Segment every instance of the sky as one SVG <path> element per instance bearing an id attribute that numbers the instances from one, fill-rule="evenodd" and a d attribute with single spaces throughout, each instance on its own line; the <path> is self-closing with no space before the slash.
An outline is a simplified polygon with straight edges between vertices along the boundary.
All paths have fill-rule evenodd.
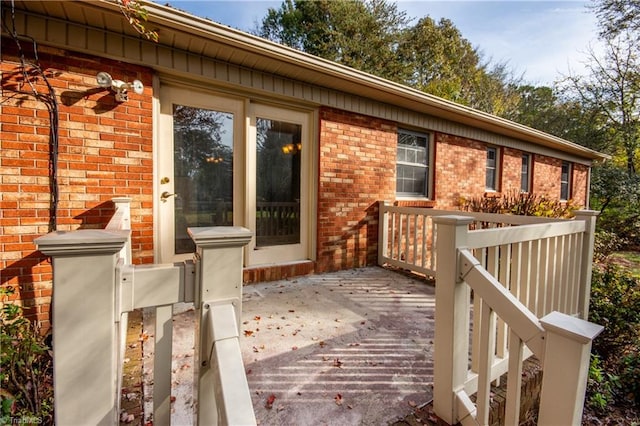
<path id="1" fill-rule="evenodd" d="M 481 51 L 485 59 L 491 59 L 492 63 L 506 62 L 516 75 L 524 77 L 524 81 L 536 85 L 548 85 L 570 73 L 583 73 L 589 45 L 597 49 L 597 25 L 594 13 L 587 8 L 590 2 L 581 0 L 540 1 L 512 0 L 491 1 L 481 0 L 462 1 L 454 0 L 398 0 L 398 10 L 407 12 L 407 17 L 417 20 L 428 15 L 437 21 L 441 18 L 449 18 L 466 39 Z M 278 8 L 283 1 L 259 0 L 227 0 L 223 1 L 201 0 L 192 1 L 170 0 L 171 6 L 247 32 L 254 30 L 270 8 Z"/>

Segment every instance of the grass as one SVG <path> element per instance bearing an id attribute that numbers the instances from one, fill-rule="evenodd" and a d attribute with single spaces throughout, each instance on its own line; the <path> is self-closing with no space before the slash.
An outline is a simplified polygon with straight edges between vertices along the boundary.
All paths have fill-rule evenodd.
<path id="1" fill-rule="evenodd" d="M 640 278 L 640 252 L 636 251 L 627 251 L 623 252 L 618 252 L 611 255 L 611 260 L 621 267 L 629 271 L 635 278 Z"/>

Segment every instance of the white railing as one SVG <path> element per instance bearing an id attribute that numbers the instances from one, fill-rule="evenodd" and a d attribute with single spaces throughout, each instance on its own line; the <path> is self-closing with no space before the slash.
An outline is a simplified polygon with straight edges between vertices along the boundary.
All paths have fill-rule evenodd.
<path id="1" fill-rule="evenodd" d="M 476 229 L 502 227 L 563 221 L 562 219 L 512 215 L 456 211 L 438 210 L 427 208 L 393 206 L 384 201 L 379 203 L 379 230 L 378 265 L 385 264 L 435 277 L 437 227 L 433 219 L 440 216 L 453 215 L 469 217 L 474 219 L 470 227 Z"/>
<path id="2" fill-rule="evenodd" d="M 52 257 L 55 294 L 53 299 L 54 383 L 56 424 L 76 424 L 80 418 L 84 424 L 114 425 L 119 423 L 119 410 L 124 331 L 126 327 L 126 313 L 135 309 L 156 307 L 154 375 L 154 424 L 170 424 L 172 305 L 181 302 L 194 302 L 196 309 L 198 337 L 194 356 L 199 366 L 196 373 L 198 409 L 196 422 L 203 425 L 256 424 L 253 408 L 239 346 L 239 337 L 242 294 L 242 247 L 252 239 L 251 232 L 241 227 L 190 228 L 189 233 L 198 248 L 193 261 L 174 264 L 134 266 L 130 264 L 130 217 L 127 199 L 115 199 L 117 211 L 106 229 L 51 233 L 35 240 L 38 250 Z"/>
<path id="3" fill-rule="evenodd" d="M 591 341 L 602 327 L 583 321 L 587 314 L 595 217 L 594 212 L 580 212 L 575 220 L 560 222 L 475 230 L 468 230 L 475 218 L 464 216 L 440 216 L 434 219 L 437 235 L 435 274 L 436 280 L 436 327 L 434 373 L 434 410 L 439 417 L 449 424 L 489 424 L 490 385 L 507 372 L 508 379 L 505 424 L 519 424 L 521 375 L 523 360 L 533 354 L 543 362 L 543 378 L 539 419 L 539 424 L 579 424 L 584 399 Z M 476 393 L 476 404 L 468 397 Z"/>

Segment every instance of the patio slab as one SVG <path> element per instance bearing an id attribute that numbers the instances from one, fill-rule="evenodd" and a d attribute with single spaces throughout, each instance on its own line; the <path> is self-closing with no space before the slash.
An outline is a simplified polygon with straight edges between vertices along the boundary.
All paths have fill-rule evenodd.
<path id="1" fill-rule="evenodd" d="M 425 281 L 377 267 L 371 267 L 252 285 L 244 287 L 241 347 L 256 416 L 259 425 L 386 425 L 403 418 L 432 398 L 435 288 Z M 174 346 L 172 424 L 193 424 L 193 308 L 189 304 L 177 308 L 174 318 Z M 150 348 L 145 347 L 146 372 L 151 366 Z M 145 330 L 151 331 L 150 318 L 145 315 Z M 151 386 L 147 377 L 146 395 Z"/>

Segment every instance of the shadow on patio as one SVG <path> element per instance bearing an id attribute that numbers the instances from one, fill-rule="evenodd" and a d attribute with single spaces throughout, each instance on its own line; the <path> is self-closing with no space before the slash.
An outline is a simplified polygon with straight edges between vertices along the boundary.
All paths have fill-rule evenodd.
<path id="1" fill-rule="evenodd" d="M 371 267 L 248 286 L 244 287 L 241 347 L 257 420 L 260 425 L 339 425 L 385 425 L 409 415 L 415 406 L 428 402 L 432 395 L 435 288 L 427 282 L 377 267 Z M 174 364 L 172 424 L 192 424 L 192 392 L 193 370 L 189 367 L 193 350 L 193 310 L 187 305 L 174 318 Z M 144 327 L 149 331 L 151 321 L 147 320 Z"/>

